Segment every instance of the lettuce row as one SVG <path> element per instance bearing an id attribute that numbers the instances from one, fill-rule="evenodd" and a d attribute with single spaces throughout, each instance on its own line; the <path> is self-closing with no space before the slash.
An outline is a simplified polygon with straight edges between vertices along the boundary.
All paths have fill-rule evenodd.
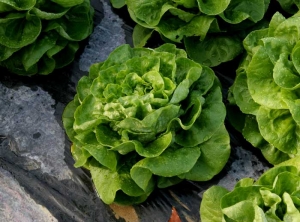
<path id="1" fill-rule="evenodd" d="M 180 182 L 184 179 L 199 181 L 205 181 L 210 179 L 221 171 L 228 159 L 230 153 L 229 136 L 224 125 L 226 110 L 222 100 L 222 96 L 219 82 L 213 71 L 209 68 L 198 64 L 187 58 L 186 52 L 172 44 L 165 44 L 155 49 L 141 48 L 132 48 L 128 45 L 122 45 L 115 49 L 104 62 L 92 65 L 88 76 L 82 77 L 78 83 L 76 96 L 66 107 L 63 114 L 63 122 L 66 132 L 72 143 L 72 153 L 76 161 L 74 167 L 84 167 L 90 170 L 92 178 L 99 196 L 105 203 L 134 204 L 142 202 L 151 194 L 155 187 L 164 188 Z"/>
<path id="2" fill-rule="evenodd" d="M 244 41 L 244 46 L 247 52 L 243 61 L 240 65 L 237 71 L 237 75 L 234 83 L 230 90 L 230 95 L 229 100 L 232 105 L 237 105 L 241 112 L 241 117 L 242 121 L 238 124 L 236 122 L 237 118 L 232 118 L 232 121 L 250 143 L 261 150 L 266 159 L 272 164 L 277 164 L 294 156 L 299 155 L 300 139 L 299 87 L 300 85 L 300 15 L 299 13 L 287 19 L 277 12 L 273 17 L 268 28 L 251 32 Z"/>
<path id="3" fill-rule="evenodd" d="M 30 0 L 21 1 L 11 0 L 0 0 L 0 65 L 5 67 L 13 73 L 21 75 L 30 75 L 39 74 L 46 75 L 50 73 L 55 69 L 65 66 L 72 62 L 75 54 L 79 47 L 78 42 L 86 38 L 91 34 L 93 26 L 93 9 L 90 5 L 90 1 L 86 0 Z"/>
<path id="4" fill-rule="evenodd" d="M 137 24 L 134 29 L 133 36 L 133 42 L 136 47 L 144 46 L 154 31 L 159 33 L 166 42 L 180 43 L 184 43 L 188 56 L 199 63 L 212 67 L 233 59 L 243 51 L 242 42 L 245 30 L 257 25 L 261 26 L 258 22 L 262 21 L 267 10 L 270 2 L 269 0 L 210 0 L 210 1 L 196 0 L 111 0 L 112 5 L 117 8 L 123 7 L 125 4 L 131 17 Z"/>
<path id="5" fill-rule="evenodd" d="M 246 178 L 239 180 L 231 192 L 223 187 L 215 185 L 204 192 L 200 208 L 201 221 L 206 222 L 229 222 L 233 221 L 238 222 L 250 222 L 257 221 L 261 222 L 266 221 L 278 222 L 287 221 L 300 221 L 300 185 L 300 161 L 299 156 L 282 163 L 266 171 L 256 182 L 251 178 Z"/>

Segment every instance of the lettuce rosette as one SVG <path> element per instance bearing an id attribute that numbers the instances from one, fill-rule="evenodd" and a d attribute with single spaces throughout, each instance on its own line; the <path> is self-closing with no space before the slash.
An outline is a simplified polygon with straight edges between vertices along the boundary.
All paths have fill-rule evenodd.
<path id="1" fill-rule="evenodd" d="M 280 222 L 295 222 L 300 221 L 300 164 L 300 158 L 298 156 L 268 170 L 256 181 L 251 178 L 245 178 L 238 181 L 232 191 L 230 191 L 223 187 L 216 185 L 211 187 L 204 192 L 200 208 L 201 222 L 250 222 L 257 221 L 261 222 L 265 221 Z"/>
<path id="2" fill-rule="evenodd" d="M 6 67 L 10 72 L 21 75 L 30 75 L 39 74 L 46 75 L 51 73 L 55 69 L 63 67 L 67 65 L 73 61 L 75 54 L 79 47 L 79 42 L 85 39 L 91 34 L 93 27 L 93 9 L 90 4 L 90 0 L 25 0 L 21 1 L 11 0 L 0 0 L 0 66 Z"/>
<path id="3" fill-rule="evenodd" d="M 259 148 L 266 159 L 272 164 L 276 164 L 300 154 L 300 147 L 300 90 L 300 13 L 286 19 L 281 13 L 276 13 L 273 17 L 268 28 L 251 32 L 244 41 L 244 46 L 247 52 L 247 54 L 237 70 L 237 75 L 233 85 L 230 90 L 229 98 L 230 104 L 228 108 L 233 110 L 236 104 L 240 112 L 240 118 L 237 118 L 237 110 L 228 112 L 229 119 L 232 123 L 254 147 Z M 229 116 L 233 114 L 233 118 Z"/>
<path id="4" fill-rule="evenodd" d="M 150 37 L 155 33 L 159 33 L 163 40 L 167 42 L 179 43 L 183 43 L 189 57 L 202 64 L 213 67 L 233 59 L 243 51 L 242 40 L 245 36 L 246 30 L 252 28 L 262 21 L 270 3 L 270 0 L 257 0 L 253 1 L 245 0 L 210 0 L 208 1 L 200 0 L 111 0 L 112 5 L 118 9 L 126 5 L 131 18 L 137 23 L 133 32 L 133 41 L 135 46 L 140 47 L 145 45 Z"/>
<path id="5" fill-rule="evenodd" d="M 220 84 L 214 73 L 209 67 L 203 66 L 187 58 L 186 52 L 172 44 L 165 44 L 155 49 L 141 48 L 132 48 L 126 44 L 120 46 L 113 51 L 104 62 L 93 64 L 90 68 L 89 75 L 81 78 L 77 86 L 77 93 L 74 98 L 66 107 L 63 113 L 63 123 L 67 134 L 72 143 L 71 151 L 75 161 L 75 167 L 83 167 L 89 170 L 96 189 L 100 197 L 105 203 L 136 204 L 145 201 L 155 187 L 164 188 L 178 183 L 185 179 L 196 181 L 207 181 L 220 172 L 229 158 L 230 153 L 229 136 L 224 125 L 226 110 L 222 98 Z"/>

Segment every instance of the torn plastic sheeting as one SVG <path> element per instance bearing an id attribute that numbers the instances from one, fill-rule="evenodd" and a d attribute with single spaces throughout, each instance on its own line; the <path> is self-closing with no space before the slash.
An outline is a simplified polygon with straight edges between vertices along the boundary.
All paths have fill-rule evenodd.
<path id="1" fill-rule="evenodd" d="M 65 137 L 64 132 L 56 120 L 54 116 L 55 109 L 53 107 L 55 103 L 49 94 L 39 88 L 35 91 L 25 86 L 21 86 L 17 88 L 13 89 L 8 88 L 0 83 L 0 135 L 8 136 L 12 138 L 16 141 L 15 152 L 22 156 L 26 156 L 34 162 L 36 162 L 35 167 L 36 169 L 40 167 L 44 173 L 48 173 L 61 179 L 65 179 L 70 178 L 68 168 L 64 162 L 64 155 Z"/>

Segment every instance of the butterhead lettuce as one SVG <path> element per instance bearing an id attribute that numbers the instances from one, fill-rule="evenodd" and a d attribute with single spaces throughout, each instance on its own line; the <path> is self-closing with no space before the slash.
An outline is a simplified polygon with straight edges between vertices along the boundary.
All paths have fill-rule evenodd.
<path id="1" fill-rule="evenodd" d="M 229 222 L 233 221 L 238 222 L 250 222 L 257 221 L 261 222 L 265 221 L 280 222 L 285 221 L 287 222 L 300 220 L 300 203 L 299 199 L 300 187 L 300 164 L 299 166 L 300 158 L 296 157 L 280 164 L 279 165 L 268 170 L 256 181 L 251 178 L 245 178 L 237 182 L 237 183 L 231 192 L 223 187 L 215 185 L 204 192 L 200 208 L 201 221 L 206 222 Z"/>
<path id="2" fill-rule="evenodd" d="M 91 34 L 93 26 L 93 9 L 90 4 L 90 0 L 25 0 L 21 1 L 13 0 L 0 0 L 0 65 L 5 67 L 13 73 L 24 75 L 29 75 L 40 74 L 45 75 L 49 74 L 55 69 L 63 67 L 73 61 L 75 54 L 79 47 L 79 41 L 83 40 Z"/>
<path id="3" fill-rule="evenodd" d="M 172 44 L 165 44 L 155 49 L 141 48 L 132 48 L 128 45 L 121 45 L 112 52 L 105 61 L 95 64 L 90 67 L 89 75 L 82 77 L 78 83 L 76 96 L 66 107 L 63 114 L 63 122 L 66 132 L 72 143 L 72 153 L 75 160 L 75 167 L 84 167 L 89 170 L 100 198 L 106 203 L 133 204 L 143 202 L 151 193 L 155 187 L 164 188 L 180 182 L 184 179 L 199 181 L 207 181 L 220 172 L 229 158 L 230 151 L 229 136 L 224 126 L 225 111 L 219 82 L 213 71 L 208 67 L 200 65 L 187 58 L 185 51 L 177 48 Z"/>
<path id="4" fill-rule="evenodd" d="M 267 160 L 272 164 L 276 164 L 300 154 L 300 112 L 299 100 L 300 72 L 300 13 L 296 14 L 292 17 L 286 18 L 278 12 L 273 17 L 268 28 L 251 32 L 244 41 L 244 46 L 247 52 L 247 54 L 237 70 L 237 75 L 233 85 L 230 90 L 230 99 L 231 104 L 236 104 L 241 112 L 243 121 L 236 123 L 237 117 L 232 118 L 232 122 L 242 133 L 245 138 L 255 147 L 259 148 Z"/>
<path id="5" fill-rule="evenodd" d="M 183 43 L 190 58 L 202 64 L 212 67 L 231 60 L 241 53 L 243 49 L 242 44 L 245 30 L 259 23 L 264 17 L 270 2 L 269 0 L 211 0 L 207 1 L 201 0 L 174 0 L 170 1 L 162 0 L 111 0 L 113 6 L 117 8 L 126 6 L 131 17 L 137 24 L 134 29 L 133 34 L 133 41 L 135 46 L 140 47 L 145 45 L 148 39 L 152 36 L 153 32 L 158 32 L 165 42 Z"/>

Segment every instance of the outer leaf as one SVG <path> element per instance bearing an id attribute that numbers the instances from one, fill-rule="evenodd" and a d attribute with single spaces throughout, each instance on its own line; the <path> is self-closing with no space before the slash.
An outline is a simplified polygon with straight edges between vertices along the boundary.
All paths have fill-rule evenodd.
<path id="1" fill-rule="evenodd" d="M 171 132 L 168 133 L 160 137 L 152 142 L 147 144 L 148 145 L 144 147 L 138 146 L 137 145 L 136 150 L 139 155 L 145 157 L 156 157 L 160 155 L 166 149 L 170 146 L 173 137 Z"/>
<path id="2" fill-rule="evenodd" d="M 189 94 L 189 90 L 194 83 L 199 79 L 202 71 L 202 67 L 192 67 L 188 72 L 185 79 L 180 82 L 173 93 L 170 103 L 175 104 L 179 103 L 184 100 L 186 99 Z"/>
<path id="3" fill-rule="evenodd" d="M 225 208 L 222 209 L 222 212 L 229 218 L 233 221 L 242 222 L 253 222 L 251 221 L 265 222 L 267 221 L 263 211 L 260 207 L 256 206 L 252 201 L 250 201 L 244 200 L 246 201 L 241 201 L 232 206 Z"/>
<path id="4" fill-rule="evenodd" d="M 20 48 L 25 46 L 35 41 L 35 40 L 39 35 L 41 31 L 42 27 L 41 20 L 37 16 L 28 14 L 29 15 L 18 13 L 10 14 L 9 18 L 0 18 L 0 42 L 5 46 L 11 48 Z"/>
<path id="5" fill-rule="evenodd" d="M 147 158 L 143 159 L 135 164 L 132 168 L 130 173 L 132 178 L 144 191 L 152 177 L 152 174 L 165 177 L 171 177 L 176 176 L 189 171 L 193 166 L 196 162 L 200 155 L 200 148 L 183 148 L 176 150 L 169 148 L 163 153 L 159 156 L 152 158 Z M 181 163 L 179 168 L 178 163 Z"/>
<path id="6" fill-rule="evenodd" d="M 93 161 L 94 162 L 91 162 L 89 166 L 92 178 L 99 196 L 100 196 L 104 203 L 109 204 L 113 203 L 114 200 L 116 196 L 116 192 L 121 189 L 121 182 L 118 174 L 116 171 L 114 172 L 104 167 L 101 167 L 97 162 Z"/>
<path id="7" fill-rule="evenodd" d="M 97 119 L 96 116 L 90 111 L 93 110 L 97 106 L 97 102 L 95 98 L 90 95 L 89 96 L 85 98 L 85 99 L 82 103 L 82 105 L 77 108 L 74 114 L 75 119 L 74 126 L 75 131 L 79 131 L 78 132 L 85 130 L 90 129 L 101 123 L 102 120 L 101 119 Z"/>
<path id="8" fill-rule="evenodd" d="M 197 0 L 201 12 L 202 12 L 209 15 L 216 15 L 222 13 L 228 6 L 230 2 L 230 0 L 220 0 L 222 1 L 215 0 L 209 1 Z"/>
<path id="9" fill-rule="evenodd" d="M 134 27 L 132 36 L 133 40 L 133 43 L 134 47 L 141 47 L 145 46 L 148 40 L 151 36 L 153 32 L 153 30 L 151 29 L 145 28 L 142 26 L 138 24 Z"/>
<path id="10" fill-rule="evenodd" d="M 246 71 L 247 72 L 248 82 L 249 91 L 254 101 L 259 104 L 270 108 L 279 109 L 288 108 L 282 99 L 281 89 L 274 81 L 272 73 L 273 65 L 268 56 L 265 50 L 261 47 L 254 55 Z M 268 87 L 264 86 L 268 85 Z"/>
<path id="11" fill-rule="evenodd" d="M 187 51 L 191 59 L 201 64 L 212 67 L 216 66 L 224 62 L 229 61 L 233 59 L 242 52 L 242 46 L 241 41 L 237 38 L 231 36 L 219 35 L 211 35 L 200 42 L 196 37 L 185 38 L 184 43 Z"/>
<path id="12" fill-rule="evenodd" d="M 33 13 L 39 17 L 39 18 L 49 20 L 56 19 L 60 18 L 66 14 L 70 8 L 61 7 L 55 4 L 54 5 L 52 1 L 50 2 L 44 2 L 42 5 L 34 7 L 31 11 Z"/>
<path id="13" fill-rule="evenodd" d="M 283 90 L 282 92 L 283 98 L 289 108 L 289 109 L 294 120 L 297 124 L 298 125 L 300 125 L 300 117 L 299 108 L 300 102 L 298 98 L 299 98 L 299 89 L 295 89 L 297 90 Z"/>
<path id="14" fill-rule="evenodd" d="M 73 41 L 80 41 L 86 38 L 91 34 L 92 28 L 92 19 L 91 15 L 94 14 L 89 11 L 92 10 L 89 6 L 89 2 L 86 0 L 84 0 L 82 4 L 78 5 L 75 6 L 70 9 L 63 18 L 58 19 L 49 21 L 49 22 L 46 28 L 45 26 L 45 31 L 55 30 L 63 37 L 68 40 Z"/>
<path id="15" fill-rule="evenodd" d="M 117 159 L 118 157 L 115 152 L 110 151 L 106 148 L 100 145 L 87 145 L 83 146 L 83 149 L 87 150 L 99 163 L 113 171 L 116 170 L 117 163 Z"/>
<path id="16" fill-rule="evenodd" d="M 222 221 L 223 217 L 223 215 L 221 207 L 221 198 L 230 191 L 220 186 L 213 186 L 208 189 L 208 190 L 204 192 L 200 207 L 200 211 L 201 221 L 206 222 L 218 222 Z"/>
<path id="17" fill-rule="evenodd" d="M 78 93 L 78 98 L 81 103 L 82 103 L 85 98 L 90 94 L 90 85 L 92 84 L 92 80 L 89 77 L 85 76 L 83 77 L 78 81 L 76 89 L 77 89 Z"/>
<path id="18" fill-rule="evenodd" d="M 221 99 L 221 91 L 216 82 L 215 84 L 208 93 L 205 102 L 202 107 L 202 111 L 201 114 L 193 126 L 188 130 L 184 131 L 180 131 L 176 137 L 176 143 L 177 143 L 183 146 L 194 146 L 198 144 L 208 140 L 216 131 L 220 126 L 224 120 L 225 116 L 225 107 Z M 218 110 L 218 112 L 214 111 Z"/>
<path id="19" fill-rule="evenodd" d="M 22 61 L 22 51 L 24 50 L 19 50 L 7 59 L 6 60 L 1 62 L 1 65 L 8 69 L 10 72 L 15 73 L 19 75 L 32 75 L 36 74 L 37 70 L 37 66 L 32 66 L 27 70 L 25 70 Z"/>
<path id="20" fill-rule="evenodd" d="M 157 187 L 161 188 L 165 188 L 179 183 L 183 180 L 181 179 L 180 178 L 175 176 L 176 177 L 158 177 Z"/>
<path id="21" fill-rule="evenodd" d="M 118 191 L 117 195 L 115 199 L 115 202 L 119 205 L 132 205 L 139 204 L 143 202 L 147 199 L 150 194 L 151 193 L 147 193 L 140 196 L 135 197 L 126 195 L 126 194 L 121 191 Z"/>
<path id="22" fill-rule="evenodd" d="M 275 32 L 277 28 L 280 24 L 286 20 L 286 19 L 283 15 L 278 12 L 276 12 L 273 16 L 270 22 L 268 30 L 268 35 L 269 37 L 273 37 L 275 34 Z"/>
<path id="23" fill-rule="evenodd" d="M 248 55 L 252 57 L 253 55 L 256 51 L 260 43 L 261 38 L 266 37 L 270 28 L 268 29 L 261 29 L 250 32 L 243 41 L 244 48 L 246 49 Z M 246 59 L 250 60 L 249 58 Z"/>
<path id="24" fill-rule="evenodd" d="M 250 94 L 247 82 L 247 75 L 245 71 L 246 70 L 242 70 L 236 77 L 232 90 L 236 103 L 239 107 L 242 112 L 248 114 L 256 114 L 258 109 L 259 109 L 259 104 L 255 103 Z"/>
<path id="25" fill-rule="evenodd" d="M 299 170 L 294 166 L 291 164 L 288 165 L 284 164 L 289 162 L 290 161 L 286 161 L 284 162 L 283 162 L 277 166 L 274 167 L 270 169 L 260 176 L 260 177 L 256 182 L 257 185 L 261 185 L 267 187 L 272 187 L 277 178 L 278 175 L 284 172 L 290 172 L 294 174 L 298 174 Z"/>
<path id="26" fill-rule="evenodd" d="M 90 158 L 91 154 L 85 150 L 80 148 L 80 147 L 74 144 L 71 147 L 72 156 L 73 156 L 76 162 L 75 161 L 74 167 L 84 167 L 88 168 L 87 163 L 88 165 L 88 158 Z"/>
<path id="27" fill-rule="evenodd" d="M 215 18 L 203 15 L 198 15 L 200 16 L 195 16 L 192 20 L 187 23 L 175 17 L 176 18 L 172 18 L 166 19 L 161 21 L 157 27 L 156 30 L 162 34 L 167 38 L 175 42 L 180 42 L 182 41 L 184 37 L 197 36 L 199 36 L 202 41 L 205 37 L 210 28 L 214 23 L 215 22 Z"/>
<path id="28" fill-rule="evenodd" d="M 240 187 L 248 187 L 253 185 L 254 184 L 254 180 L 251 178 L 244 178 L 242 179 L 236 183 L 235 188 Z"/>
<path id="29" fill-rule="evenodd" d="M 261 107 L 257 115 L 257 119 L 260 131 L 263 137 L 269 142 L 282 151 L 288 154 L 296 154 L 299 146 L 299 135 L 300 131 L 299 127 L 295 122 L 292 116 L 288 110 L 279 110 L 269 109 Z"/>
<path id="30" fill-rule="evenodd" d="M 118 172 L 121 182 L 121 188 L 124 193 L 130 198 L 131 197 L 147 196 L 153 191 L 155 184 L 155 183 L 152 177 L 147 181 L 147 185 L 142 190 L 134 181 L 131 177 L 130 172 L 130 171 L 132 167 L 134 156 L 128 156 L 124 157 L 129 161 L 125 161 L 125 165 L 124 163 L 118 170 Z"/>
<path id="31" fill-rule="evenodd" d="M 218 130 L 209 140 L 198 146 L 201 151 L 201 155 L 194 166 L 189 172 L 184 174 L 179 177 L 184 178 L 189 180 L 198 181 L 206 181 L 212 179 L 216 175 L 222 170 L 224 165 L 228 159 L 230 154 L 229 137 L 224 125 L 222 125 Z M 219 156 L 219 159 L 214 157 Z"/>
<path id="32" fill-rule="evenodd" d="M 246 187 L 238 187 L 236 188 L 232 191 L 224 196 L 221 201 L 221 205 L 222 209 L 232 206 L 233 206 L 237 203 L 243 201 L 252 201 L 256 204 L 258 205 L 262 205 L 263 204 L 263 200 L 259 192 L 260 188 L 260 186 L 248 186 Z"/>
<path id="33" fill-rule="evenodd" d="M 5 60 L 9 58 L 13 53 L 19 50 L 19 48 L 11 48 L 1 45 L 0 46 L 0 62 Z"/>
<path id="34" fill-rule="evenodd" d="M 55 61 L 56 68 L 61 68 L 65 66 L 70 64 L 74 59 L 74 56 L 76 52 L 79 48 L 79 46 L 78 42 L 68 42 L 68 44 L 60 51 L 53 56 L 53 58 Z"/>
<path id="35" fill-rule="evenodd" d="M 287 166 L 291 165 L 297 168 L 298 172 L 300 169 L 300 161 L 299 163 L 300 156 L 296 156 L 296 157 L 290 159 L 283 162 L 277 165 L 280 166 Z"/>
<path id="36" fill-rule="evenodd" d="M 173 8 L 173 6 L 166 2 L 162 0 L 139 0 L 135 1 L 128 1 L 126 2 L 131 18 L 138 23 L 144 26 L 145 27 L 151 27 L 155 26 L 159 23 L 162 16 L 171 8 Z"/>
<path id="37" fill-rule="evenodd" d="M 248 116 L 246 117 L 243 130 L 242 129 L 242 133 L 246 140 L 250 142 L 253 146 L 259 148 L 268 162 L 274 165 L 282 162 L 290 158 L 291 157 L 287 154 L 278 149 L 266 141 L 260 132 L 257 121 L 254 116 Z"/>
<path id="38" fill-rule="evenodd" d="M 90 145 L 88 144 L 95 145 L 99 145 L 99 144 L 96 137 L 95 133 L 91 130 L 89 131 L 88 131 L 76 134 L 75 137 L 75 139 L 77 139 L 79 143 L 77 144 L 86 145 Z"/>
<path id="39" fill-rule="evenodd" d="M 46 52 L 54 46 L 56 42 L 57 36 L 52 33 L 49 33 L 51 34 L 39 38 L 39 39 L 32 44 L 27 47 L 23 54 L 22 62 L 24 66 L 25 70 L 27 70 L 32 66 L 36 64 Z"/>
<path id="40" fill-rule="evenodd" d="M 169 149 L 165 150 L 160 156 L 152 158 L 146 158 L 142 160 L 132 167 L 131 174 L 134 180 L 137 168 L 142 168 L 150 170 L 153 174 L 166 177 L 170 177 L 182 174 L 187 172 L 193 167 L 200 155 L 200 149 L 196 147 L 197 148 L 182 148 L 177 150 Z M 180 164 L 180 167 L 177 165 Z"/>
<path id="41" fill-rule="evenodd" d="M 76 105 L 73 99 L 73 101 L 69 102 L 65 108 L 63 113 L 62 115 L 63 125 L 66 132 L 66 133 L 70 139 L 70 140 L 74 141 L 75 137 L 74 137 L 76 134 L 73 128 L 73 124 L 75 120 L 74 117 L 74 113 L 77 107 Z"/>

